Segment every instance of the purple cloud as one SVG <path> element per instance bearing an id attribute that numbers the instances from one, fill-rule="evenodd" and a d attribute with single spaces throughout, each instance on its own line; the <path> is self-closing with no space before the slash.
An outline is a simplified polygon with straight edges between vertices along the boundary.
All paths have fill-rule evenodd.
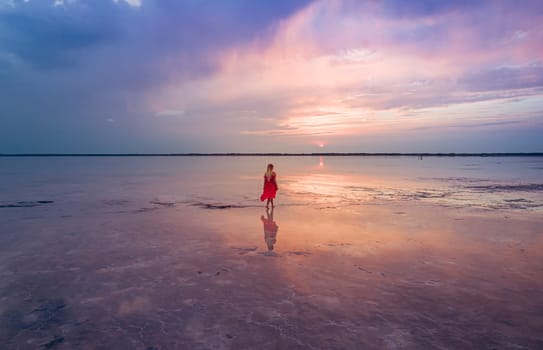
<path id="1" fill-rule="evenodd" d="M 398 137 L 398 127 L 405 124 L 402 130 L 436 131 L 435 125 L 443 115 L 452 120 L 451 125 L 478 125 L 472 129 L 524 127 L 538 117 L 543 86 L 543 6 L 535 0 L 520 3 L 506 0 L 448 1 L 431 0 L 413 1 L 392 0 L 376 1 L 281 0 L 268 2 L 244 0 L 214 1 L 141 0 L 136 2 L 107 0 L 32 1 L 0 7 L 0 112 L 3 124 L 0 130 L 0 152 L 25 151 L 69 151 L 70 145 L 82 151 L 184 151 L 205 150 L 205 145 L 195 135 L 215 140 L 215 145 L 251 146 L 256 135 L 271 135 L 266 145 L 280 144 L 289 149 L 295 145 L 295 137 L 282 144 L 281 135 L 339 135 L 347 129 L 350 137 L 371 127 Z M 485 100 L 492 102 L 484 113 L 499 116 L 499 120 L 476 119 Z M 476 116 L 469 124 L 459 120 L 467 115 Z"/>

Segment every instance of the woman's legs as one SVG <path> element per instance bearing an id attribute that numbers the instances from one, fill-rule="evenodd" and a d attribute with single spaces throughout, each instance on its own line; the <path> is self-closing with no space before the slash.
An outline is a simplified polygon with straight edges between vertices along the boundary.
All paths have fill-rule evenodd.
<path id="1" fill-rule="evenodd" d="M 269 197 L 267 200 L 266 207 L 267 208 L 269 208 L 270 201 Z"/>

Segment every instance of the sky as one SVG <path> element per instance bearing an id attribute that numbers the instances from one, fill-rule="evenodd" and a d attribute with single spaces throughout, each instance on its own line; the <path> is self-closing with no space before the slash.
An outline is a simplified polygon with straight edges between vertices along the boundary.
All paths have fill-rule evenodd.
<path id="1" fill-rule="evenodd" d="M 122 153 L 267 152 L 543 152 L 543 3 L 539 0 L 313 0 L 233 0 L 211 1 L 189 0 L 0 0 L 0 153 Z"/>

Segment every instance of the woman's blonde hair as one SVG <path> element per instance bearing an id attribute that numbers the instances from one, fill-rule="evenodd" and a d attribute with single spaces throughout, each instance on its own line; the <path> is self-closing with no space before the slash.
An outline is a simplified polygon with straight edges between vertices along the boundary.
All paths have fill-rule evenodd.
<path id="1" fill-rule="evenodd" d="M 272 165 L 271 163 L 267 165 L 267 169 L 265 175 L 268 180 L 271 178 L 273 171 L 273 167 L 274 169 L 273 163 Z"/>

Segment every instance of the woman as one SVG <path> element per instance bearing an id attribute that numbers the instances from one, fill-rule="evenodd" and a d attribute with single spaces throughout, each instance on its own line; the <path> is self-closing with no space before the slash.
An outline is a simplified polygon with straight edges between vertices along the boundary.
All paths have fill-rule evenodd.
<path id="1" fill-rule="evenodd" d="M 274 168 L 273 164 L 268 164 L 266 172 L 264 176 L 264 181 L 263 192 L 260 198 L 263 202 L 266 198 L 267 200 L 266 208 L 269 208 L 270 202 L 273 209 L 274 205 L 273 199 L 275 198 L 278 187 L 276 180 L 276 174 L 273 170 Z"/>

